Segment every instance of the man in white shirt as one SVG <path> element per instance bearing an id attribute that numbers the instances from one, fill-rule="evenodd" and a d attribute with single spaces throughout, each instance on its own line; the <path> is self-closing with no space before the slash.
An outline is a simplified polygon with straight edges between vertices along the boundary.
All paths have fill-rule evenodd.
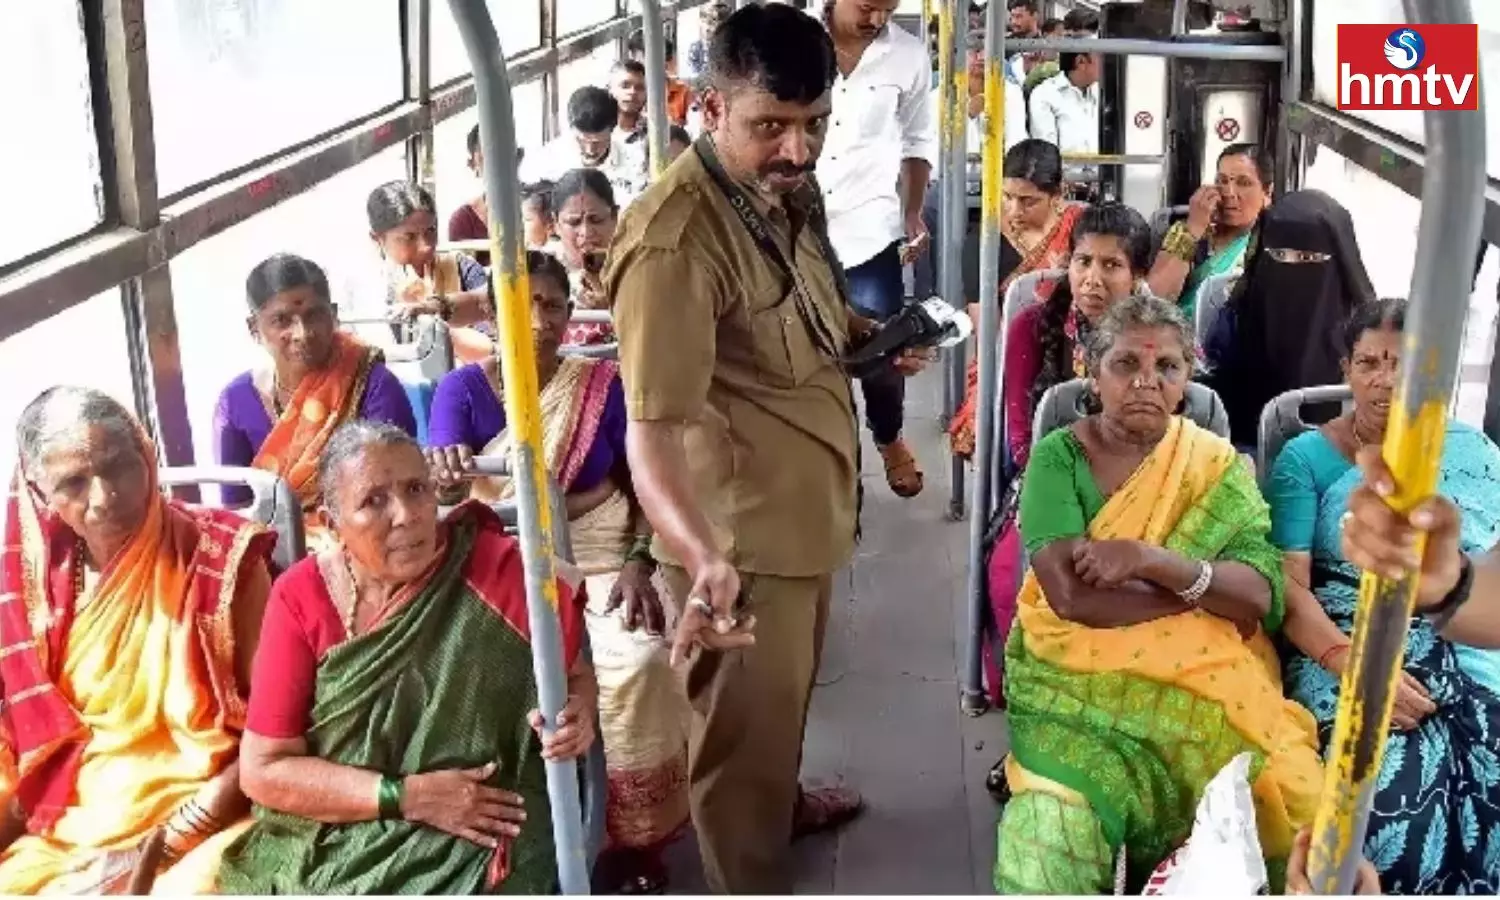
<path id="1" fill-rule="evenodd" d="M 550 141 L 534 154 L 527 154 L 522 164 L 520 178 L 523 183 L 556 182 L 567 172 L 579 168 L 600 169 L 609 179 L 615 194 L 615 204 L 622 209 L 646 188 L 647 176 L 644 155 L 633 156 L 616 135 L 620 112 L 618 102 L 607 90 L 596 86 L 586 86 L 575 91 L 568 103 L 567 113 L 570 133 Z"/>
<path id="2" fill-rule="evenodd" d="M 823 152 L 815 170 L 825 198 L 831 242 L 847 272 L 852 303 L 860 314 L 882 322 L 899 313 L 904 303 L 903 266 L 924 252 L 930 237 L 921 213 L 937 150 L 929 57 L 920 40 L 890 22 L 899 0 L 834 0 L 825 6 L 825 22 L 835 45 L 839 71 L 833 87 L 833 105 Z M 900 496 L 913 497 L 922 490 L 922 473 L 901 435 L 904 419 L 904 374 L 892 368 L 862 381 L 868 427 L 883 458 L 889 485 Z"/>
<path id="3" fill-rule="evenodd" d="M 630 160 L 630 165 L 649 171 L 648 125 L 644 114 L 647 100 L 645 66 L 637 59 L 624 59 L 616 62 L 611 70 L 609 91 L 620 107 L 614 135 L 615 144 Z"/>
<path id="4" fill-rule="evenodd" d="M 1083 53 L 1061 53 L 1059 61 L 1061 73 L 1036 86 L 1030 97 L 1030 136 L 1054 143 L 1063 154 L 1097 154 L 1099 145 L 1099 112 L 1098 97 L 1099 61 L 1096 55 Z M 1098 185 L 1095 166 L 1065 166 L 1064 175 L 1076 192 L 1088 197 Z"/>

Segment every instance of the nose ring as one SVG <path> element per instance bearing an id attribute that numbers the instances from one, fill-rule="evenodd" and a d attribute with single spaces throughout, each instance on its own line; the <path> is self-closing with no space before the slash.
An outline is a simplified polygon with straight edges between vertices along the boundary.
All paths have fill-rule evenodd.
<path id="1" fill-rule="evenodd" d="M 1145 386 L 1143 379 L 1137 377 L 1132 380 L 1131 387 L 1134 389 L 1141 389 Z"/>

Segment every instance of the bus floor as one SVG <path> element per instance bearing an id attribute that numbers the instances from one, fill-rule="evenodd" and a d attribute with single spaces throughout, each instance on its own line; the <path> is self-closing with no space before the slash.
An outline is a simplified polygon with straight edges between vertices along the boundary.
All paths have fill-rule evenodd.
<path id="1" fill-rule="evenodd" d="M 907 438 L 926 472 L 925 490 L 916 499 L 901 501 L 886 486 L 879 457 L 865 432 L 863 537 L 852 565 L 838 575 L 825 651 L 812 703 L 805 746 L 804 778 L 815 785 L 844 783 L 861 790 L 867 803 L 864 815 L 838 833 L 808 838 L 796 845 L 797 892 L 819 894 L 991 894 L 998 808 L 984 787 L 985 776 L 1005 746 L 1004 716 L 995 710 L 979 718 L 967 718 L 958 707 L 958 688 L 964 650 L 968 523 L 946 520 L 950 460 L 939 422 L 943 373 L 935 368 L 909 381 Z M 689 835 L 668 852 L 672 893 L 703 893 L 704 888 L 695 840 Z"/>

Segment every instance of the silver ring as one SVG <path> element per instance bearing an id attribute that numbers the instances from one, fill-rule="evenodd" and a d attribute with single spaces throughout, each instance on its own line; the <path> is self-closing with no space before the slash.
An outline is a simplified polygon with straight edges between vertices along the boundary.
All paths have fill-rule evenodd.
<path id="1" fill-rule="evenodd" d="M 709 602 L 700 597 L 695 596 L 688 598 L 687 605 L 689 608 L 696 609 L 707 617 L 711 619 L 715 617 L 715 610 Z"/>
<path id="2" fill-rule="evenodd" d="M 1339 522 L 1340 531 L 1342 532 L 1346 529 L 1347 525 L 1354 517 L 1354 512 L 1346 510 L 1340 517 Z"/>

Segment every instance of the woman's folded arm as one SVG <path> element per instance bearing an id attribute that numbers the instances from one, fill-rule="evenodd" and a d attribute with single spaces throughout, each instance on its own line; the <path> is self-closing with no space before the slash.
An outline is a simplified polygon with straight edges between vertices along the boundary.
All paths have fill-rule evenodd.
<path id="1" fill-rule="evenodd" d="M 1113 628 L 1130 626 L 1182 613 L 1189 609 L 1184 602 L 1159 586 L 1135 578 L 1115 586 L 1090 586 L 1076 572 L 1073 550 L 1086 539 L 1072 538 L 1054 541 L 1037 551 L 1032 558 L 1032 566 L 1052 610 L 1061 618 L 1092 628 Z"/>
<path id="2" fill-rule="evenodd" d="M 1263 574 L 1248 564 L 1231 560 L 1212 561 L 1212 576 L 1206 591 L 1198 601 L 1198 606 L 1210 613 L 1248 627 L 1258 624 L 1269 612 L 1272 600 L 1272 587 Z M 1140 577 L 1177 596 L 1191 589 L 1202 575 L 1202 562 L 1163 548 L 1157 548 L 1149 557 Z"/>

